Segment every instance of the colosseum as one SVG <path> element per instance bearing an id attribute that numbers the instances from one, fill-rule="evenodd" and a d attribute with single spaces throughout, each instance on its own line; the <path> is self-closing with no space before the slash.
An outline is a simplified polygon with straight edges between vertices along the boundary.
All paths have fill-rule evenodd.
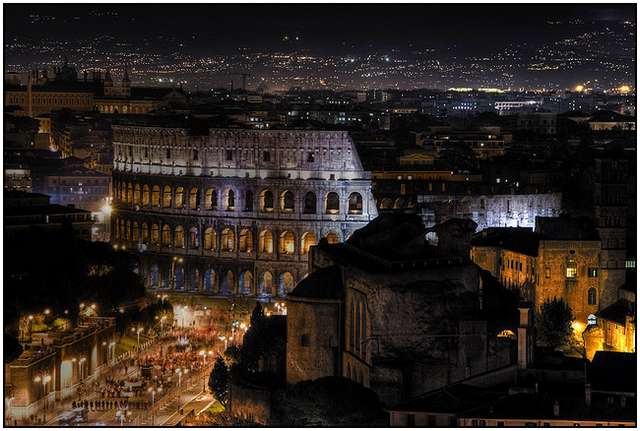
<path id="1" fill-rule="evenodd" d="M 219 297 L 245 296 L 262 298 L 283 297 L 306 275 L 309 248 L 324 237 L 331 243 L 341 241 L 378 215 L 372 195 L 370 173 L 364 172 L 353 142 L 346 131 L 212 129 L 197 130 L 186 126 L 173 128 L 134 124 L 113 125 L 114 167 L 113 178 L 114 196 L 112 222 L 112 242 L 116 248 L 136 249 L 140 252 L 141 272 L 148 291 L 157 293 L 162 291 Z"/>

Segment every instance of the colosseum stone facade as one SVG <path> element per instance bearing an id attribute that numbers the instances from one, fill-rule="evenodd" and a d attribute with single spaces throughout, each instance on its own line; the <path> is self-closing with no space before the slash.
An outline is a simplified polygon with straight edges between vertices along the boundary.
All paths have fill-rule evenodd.
<path id="1" fill-rule="evenodd" d="M 184 128 L 153 127 L 146 125 L 113 125 L 114 151 L 112 241 L 116 248 L 138 249 L 141 257 L 141 271 L 148 291 L 190 292 L 214 297 L 240 295 L 263 297 L 284 296 L 307 274 L 308 249 L 325 236 L 329 242 L 340 242 L 377 215 L 376 207 L 372 196 L 370 173 L 364 172 L 353 142 L 347 132 L 294 130 L 263 131 L 236 129 L 208 129 L 208 134 Z"/>

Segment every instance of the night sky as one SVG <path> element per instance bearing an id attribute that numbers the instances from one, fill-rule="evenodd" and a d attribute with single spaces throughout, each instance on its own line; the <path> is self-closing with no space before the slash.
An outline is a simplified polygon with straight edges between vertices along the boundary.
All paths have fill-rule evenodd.
<path id="1" fill-rule="evenodd" d="M 579 19 L 584 20 L 635 21 L 635 5 L 488 5 L 466 4 L 444 5 L 349 5 L 327 4 L 293 5 L 248 4 L 240 5 L 205 4 L 115 5 L 4 5 L 4 18 L 5 39 L 14 36 L 66 38 L 110 33 L 126 39 L 134 39 L 155 33 L 174 36 L 185 40 L 193 50 L 232 51 L 243 45 L 258 49 L 282 48 L 283 36 L 289 36 L 292 44 L 298 36 L 298 43 L 326 54 L 340 54 L 353 48 L 371 46 L 379 49 L 432 47 L 440 49 L 455 45 L 458 54 L 466 55 L 511 40 L 526 40 L 531 43 L 545 42 L 563 31 L 562 25 L 550 30 L 544 21 Z M 54 21 L 31 23 L 33 14 L 56 17 Z M 117 16 L 95 16 L 102 12 L 117 12 Z"/>

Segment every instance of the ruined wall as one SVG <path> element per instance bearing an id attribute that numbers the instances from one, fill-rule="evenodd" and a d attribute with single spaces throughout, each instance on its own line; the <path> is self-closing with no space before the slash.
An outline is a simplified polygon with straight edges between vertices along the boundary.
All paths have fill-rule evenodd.
<path id="1" fill-rule="evenodd" d="M 340 375 L 339 365 L 340 313 L 340 303 L 327 301 L 305 302 L 291 297 L 287 305 L 287 349 L 286 356 L 287 382 L 291 384 L 306 380 L 311 380 L 326 376 Z"/>

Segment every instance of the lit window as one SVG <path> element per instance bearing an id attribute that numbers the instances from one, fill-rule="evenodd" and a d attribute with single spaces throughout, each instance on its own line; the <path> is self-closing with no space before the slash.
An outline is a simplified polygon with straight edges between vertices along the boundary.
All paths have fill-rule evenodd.
<path id="1" fill-rule="evenodd" d="M 598 269 L 596 268 L 589 268 L 588 271 L 588 276 L 591 277 L 597 277 L 598 275 Z"/>
<path id="2" fill-rule="evenodd" d="M 625 268 L 631 268 L 631 269 L 636 267 L 636 263 L 635 260 L 626 260 L 625 263 Z"/>
<path id="3" fill-rule="evenodd" d="M 567 263 L 566 272 L 566 278 L 570 278 L 572 279 L 576 278 L 577 274 L 577 265 L 575 261 L 570 259 Z"/>

